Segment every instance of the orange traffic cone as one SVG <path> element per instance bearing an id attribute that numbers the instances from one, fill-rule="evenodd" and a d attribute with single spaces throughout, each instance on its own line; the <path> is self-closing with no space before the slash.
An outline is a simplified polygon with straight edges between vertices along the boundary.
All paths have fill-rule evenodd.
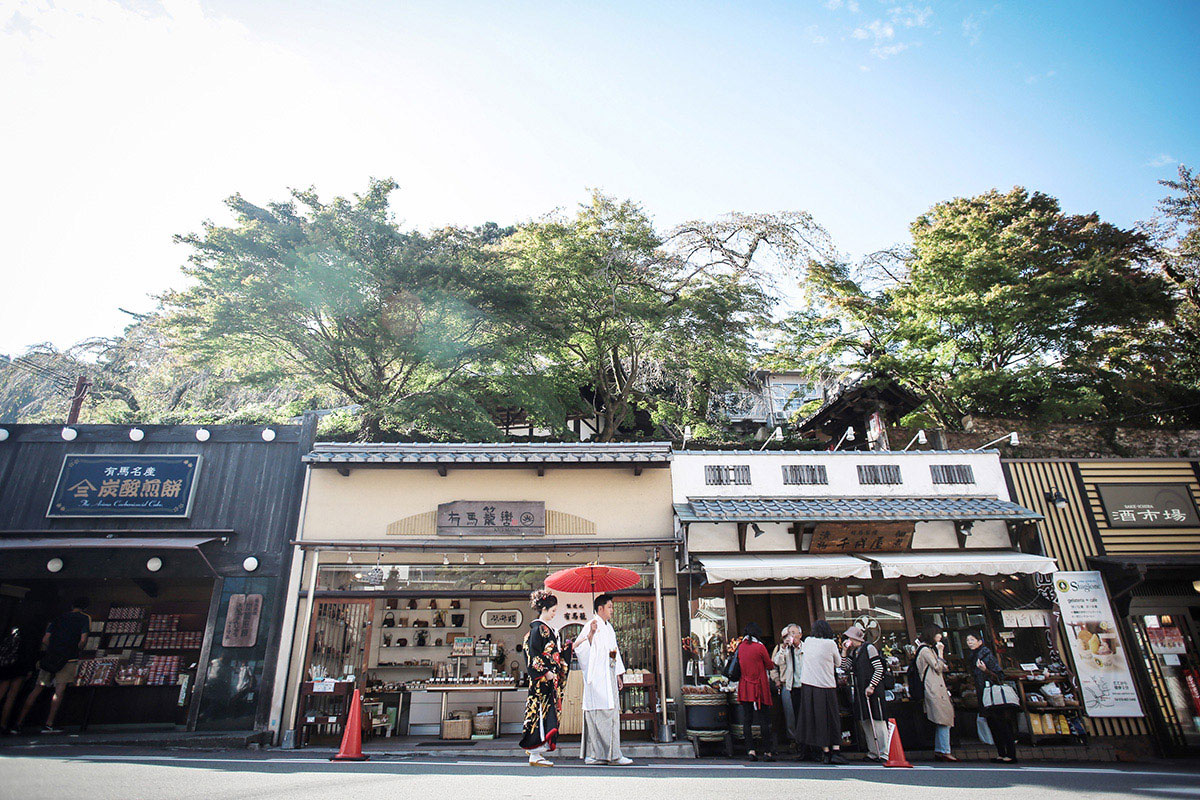
<path id="1" fill-rule="evenodd" d="M 361 700 L 359 689 L 355 688 L 348 713 L 340 750 L 330 761 L 363 761 L 369 758 L 362 753 Z"/>
<path id="2" fill-rule="evenodd" d="M 889 748 L 888 757 L 883 766 L 890 767 L 912 768 L 912 766 L 907 760 L 902 746 L 895 719 L 892 718 L 888 720 L 888 734 Z"/>

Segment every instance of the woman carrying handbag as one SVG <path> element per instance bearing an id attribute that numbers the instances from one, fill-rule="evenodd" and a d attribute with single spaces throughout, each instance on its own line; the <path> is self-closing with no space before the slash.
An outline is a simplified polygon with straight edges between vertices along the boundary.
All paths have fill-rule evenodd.
<path id="1" fill-rule="evenodd" d="M 995 654 L 983 642 L 981 634 L 968 634 L 965 641 L 970 650 L 967 659 L 972 668 L 982 713 L 986 721 L 999 755 L 991 761 L 998 763 L 1013 763 L 1017 762 L 1016 747 L 1017 715 L 1019 707 L 1019 701 L 1015 690 L 1004 682 L 1003 671 Z"/>

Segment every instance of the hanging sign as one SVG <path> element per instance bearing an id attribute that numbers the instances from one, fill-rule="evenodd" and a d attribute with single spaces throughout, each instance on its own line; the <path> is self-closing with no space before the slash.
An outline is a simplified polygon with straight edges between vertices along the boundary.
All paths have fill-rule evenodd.
<path id="1" fill-rule="evenodd" d="M 477 535 L 482 536 L 545 535 L 545 503 L 540 501 L 455 501 L 439 504 L 437 511 L 437 534 L 442 535 Z"/>
<path id="2" fill-rule="evenodd" d="M 487 609 L 481 613 L 481 626 L 486 629 L 505 629 L 522 627 L 523 615 L 521 609 Z"/>
<path id="3" fill-rule="evenodd" d="M 1070 649 L 1074 660 L 1087 714 L 1094 717 L 1142 717 L 1143 713 L 1137 696 L 1126 653 L 1120 638 L 1101 574 L 1096 571 L 1054 572 L 1054 584 L 1063 622 L 1067 630 Z"/>
<path id="4" fill-rule="evenodd" d="M 233 594 L 230 598 L 222 640 L 222 647 L 251 647 L 256 644 L 263 601 L 263 594 Z"/>
<path id="5" fill-rule="evenodd" d="M 910 550 L 915 529 L 913 523 L 863 523 L 833 523 L 816 525 L 813 532 L 809 552 L 817 553 L 894 552 Z"/>
<path id="6" fill-rule="evenodd" d="M 151 455 L 67 454 L 64 459 L 46 517 L 190 517 L 201 457 L 197 455 Z"/>
<path id="7" fill-rule="evenodd" d="M 1109 528 L 1147 528 L 1200 527 L 1200 518 L 1188 484 L 1149 483 L 1145 484 L 1097 484 L 1096 488 L 1103 506 Z"/>

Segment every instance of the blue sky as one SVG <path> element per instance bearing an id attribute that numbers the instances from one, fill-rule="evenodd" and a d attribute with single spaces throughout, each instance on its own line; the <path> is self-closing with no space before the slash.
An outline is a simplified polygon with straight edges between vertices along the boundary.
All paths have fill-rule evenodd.
<path id="1" fill-rule="evenodd" d="M 1 263 L 10 294 L 0 321 L 0 352 L 14 353 L 39 340 L 65 346 L 86 336 L 116 333 L 127 319 L 116 308 L 152 309 L 151 295 L 177 283 L 186 251 L 170 242 L 172 234 L 196 230 L 204 218 L 225 219 L 221 199 L 237 191 L 258 202 L 282 197 L 287 187 L 313 185 L 328 194 L 361 190 L 369 176 L 392 176 L 402 185 L 394 203 L 398 216 L 413 226 L 521 221 L 583 201 L 590 186 L 640 201 L 662 226 L 730 211 L 808 210 L 829 230 L 839 248 L 852 257 L 905 240 L 909 221 L 938 200 L 1021 184 L 1057 196 L 1069 212 L 1094 211 L 1123 226 L 1148 217 L 1178 161 L 1200 167 L 1200 3 L 882 2 L 875 0 L 819 0 L 791 3 L 622 3 L 312 2 L 308 0 L 73 0 L 0 2 L 0 73 L 17 77 L 0 83 L 0 143 L 8 155 L 0 180 Z"/>

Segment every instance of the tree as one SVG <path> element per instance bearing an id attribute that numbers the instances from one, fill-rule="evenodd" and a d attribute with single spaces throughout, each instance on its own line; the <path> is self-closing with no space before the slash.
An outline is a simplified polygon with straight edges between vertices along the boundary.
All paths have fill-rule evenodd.
<path id="1" fill-rule="evenodd" d="M 1100 417 L 1111 411 L 1124 380 L 1142 371 L 1138 359 L 1153 356 L 1134 342 L 1147 331 L 1160 331 L 1175 309 L 1169 286 L 1150 266 L 1156 252 L 1146 235 L 1102 222 L 1097 215 L 1067 215 L 1053 197 L 1017 188 L 1005 194 L 995 190 L 938 204 L 911 225 L 912 247 L 888 273 L 877 293 L 863 289 L 868 280 L 843 263 L 814 264 L 813 279 L 824 301 L 837 312 L 843 326 L 827 341 L 858 357 L 857 366 L 891 374 L 924 393 L 940 422 L 955 427 L 966 414 L 1022 415 L 1035 418 Z"/>
<path id="2" fill-rule="evenodd" d="M 265 357 L 285 374 L 333 388 L 361 408 L 360 437 L 375 441 L 388 430 L 435 437 L 492 438 L 498 434 L 488 412 L 465 387 L 496 375 L 495 365 L 523 335 L 521 324 L 530 310 L 529 292 L 490 247 L 504 232 L 493 225 L 474 230 L 447 229 L 427 234 L 399 229 L 389 214 L 389 197 L 396 187 L 391 180 L 373 180 L 364 194 L 322 202 L 314 190 L 293 191 L 291 201 L 259 207 L 236 195 L 226 202 L 237 218 L 233 226 L 204 225 L 202 233 L 177 237 L 194 250 L 185 271 L 194 285 L 162 297 L 165 322 L 180 335 L 180 343 L 201 365 L 226 360 Z"/>

